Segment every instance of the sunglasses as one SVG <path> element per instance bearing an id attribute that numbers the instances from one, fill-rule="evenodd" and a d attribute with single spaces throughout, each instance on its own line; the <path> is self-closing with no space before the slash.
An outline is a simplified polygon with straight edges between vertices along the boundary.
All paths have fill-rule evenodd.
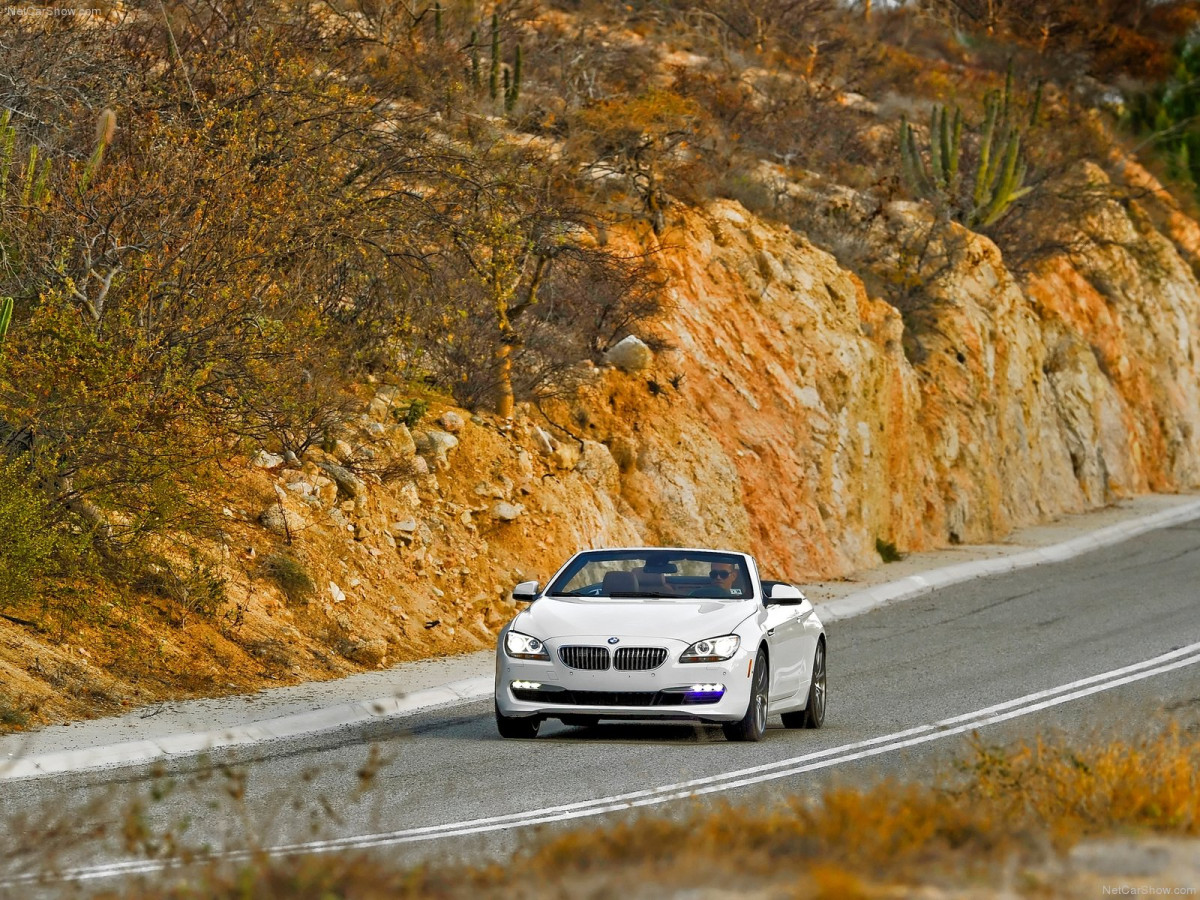
<path id="1" fill-rule="evenodd" d="M 709 573 L 709 579 L 723 579 L 727 577 L 731 577 L 734 573 L 733 571 L 715 570 L 711 570 Z"/>

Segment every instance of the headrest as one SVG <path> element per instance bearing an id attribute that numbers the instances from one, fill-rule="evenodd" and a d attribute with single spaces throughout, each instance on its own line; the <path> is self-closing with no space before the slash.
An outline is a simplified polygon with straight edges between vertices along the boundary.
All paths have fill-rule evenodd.
<path id="1" fill-rule="evenodd" d="M 636 573 L 636 581 L 639 589 L 644 590 L 651 590 L 660 592 L 667 587 L 667 583 L 663 574 L 644 572 Z"/>
<path id="2" fill-rule="evenodd" d="M 603 593 L 610 595 L 614 593 L 636 593 L 638 589 L 636 577 L 632 572 L 621 571 L 607 572 L 603 577 L 602 587 Z"/>

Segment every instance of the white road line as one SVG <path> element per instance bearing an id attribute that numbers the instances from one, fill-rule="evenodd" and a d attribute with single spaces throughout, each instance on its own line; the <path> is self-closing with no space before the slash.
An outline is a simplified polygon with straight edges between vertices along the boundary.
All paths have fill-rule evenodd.
<path id="1" fill-rule="evenodd" d="M 881 755 L 942 739 L 1037 712 L 1152 677 L 1200 663 L 1200 643 L 1195 643 L 1150 659 L 930 724 L 762 765 L 663 786 L 541 809 L 369 835 L 280 845 L 263 850 L 270 855 L 287 856 L 396 845 L 540 825 L 644 807 L 736 789 Z M 74 869 L 58 875 L 55 881 L 85 881 L 120 875 L 154 873 L 177 865 L 173 860 L 130 860 Z M 243 850 L 218 852 L 204 859 L 238 862 L 250 858 L 253 853 Z M 28 875 L 0 883 L 0 888 L 39 882 L 42 876 Z"/>

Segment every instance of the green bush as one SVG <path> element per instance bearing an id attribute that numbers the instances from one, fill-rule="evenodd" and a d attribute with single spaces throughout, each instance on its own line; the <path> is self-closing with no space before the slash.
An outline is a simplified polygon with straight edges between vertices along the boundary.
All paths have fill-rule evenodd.
<path id="1" fill-rule="evenodd" d="M 140 570 L 133 574 L 132 583 L 136 589 L 171 602 L 166 612 L 169 621 L 180 628 L 186 625 L 191 615 L 206 621 L 214 620 L 221 606 L 227 599 L 225 588 L 226 580 L 220 575 L 215 566 L 197 551 L 191 550 L 187 566 L 171 562 L 162 556 L 152 555 L 130 565 Z"/>
<path id="2" fill-rule="evenodd" d="M 52 571 L 53 559 L 61 539 L 49 517 L 46 501 L 34 487 L 29 471 L 19 460 L 9 461 L 0 457 L 0 610 L 30 597 L 38 579 Z"/>
<path id="3" fill-rule="evenodd" d="M 316 584 L 300 562 L 287 554 L 273 554 L 264 558 L 262 564 L 264 572 L 277 583 L 291 604 L 296 605 L 306 605 L 316 590 Z"/>
<path id="4" fill-rule="evenodd" d="M 414 398 L 410 401 L 408 406 L 399 417 L 404 424 L 410 428 L 414 428 L 427 413 L 429 404 L 426 400 Z"/>
<path id="5" fill-rule="evenodd" d="M 902 559 L 904 555 L 900 553 L 893 542 L 884 541 L 882 538 L 876 538 L 876 550 L 884 563 L 889 563 L 898 561 Z"/>

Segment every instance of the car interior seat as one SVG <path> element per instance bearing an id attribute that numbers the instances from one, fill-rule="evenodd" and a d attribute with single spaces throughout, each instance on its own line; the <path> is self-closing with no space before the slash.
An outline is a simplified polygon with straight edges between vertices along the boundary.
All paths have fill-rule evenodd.
<path id="1" fill-rule="evenodd" d="M 611 596 L 616 593 L 625 594 L 634 594 L 638 592 L 637 578 L 634 573 L 622 571 L 605 572 L 602 583 L 602 590 L 604 594 Z"/>

